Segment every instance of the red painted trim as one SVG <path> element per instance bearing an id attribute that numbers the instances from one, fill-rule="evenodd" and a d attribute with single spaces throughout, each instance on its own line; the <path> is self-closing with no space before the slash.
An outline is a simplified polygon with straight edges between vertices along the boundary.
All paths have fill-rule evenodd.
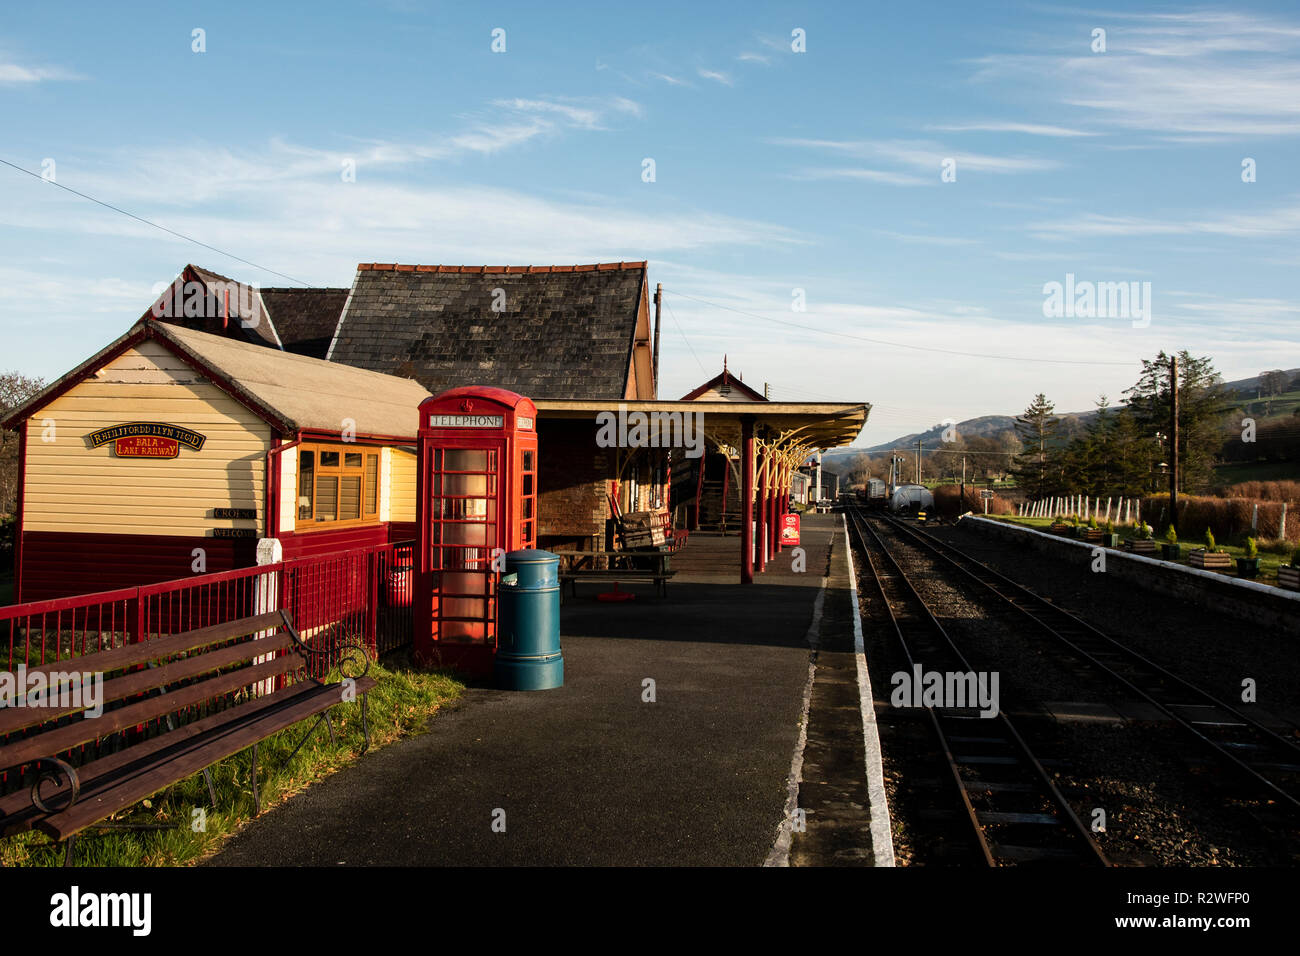
<path id="1" fill-rule="evenodd" d="M 333 553 L 389 544 L 389 527 L 387 523 L 302 532 L 285 532 L 280 536 L 285 560 L 295 559 L 322 553 Z"/>
<path id="2" fill-rule="evenodd" d="M 369 444 L 385 446 L 400 445 L 417 445 L 419 436 L 362 435 L 356 437 L 348 443 Z M 332 443 L 342 443 L 341 433 L 324 431 L 312 429 L 303 429 L 298 432 L 299 441 L 304 441 Z"/>
<path id="3" fill-rule="evenodd" d="M 192 548 L 201 547 L 206 551 L 208 566 L 216 573 L 255 565 L 255 539 L 221 539 L 203 536 L 182 536 L 26 531 L 24 535 L 23 568 L 24 600 L 40 600 L 191 578 Z"/>
<path id="4" fill-rule="evenodd" d="M 756 527 L 755 536 L 757 544 L 757 551 L 754 570 L 761 574 L 765 569 L 767 554 L 767 537 L 766 530 L 768 470 L 765 466 L 767 455 L 764 451 L 758 457 L 758 493 L 756 503 Z"/>
<path id="5" fill-rule="evenodd" d="M 265 457 L 267 472 L 266 482 L 267 492 L 265 529 L 267 538 L 278 538 L 280 530 L 280 517 L 279 504 L 281 500 L 281 488 L 283 472 L 281 454 L 301 444 L 303 439 L 300 434 L 295 440 L 283 444 L 283 436 L 274 436 L 272 441 L 276 443 L 269 447 Z"/>
<path id="6" fill-rule="evenodd" d="M 753 584 L 754 565 L 752 519 L 752 501 L 754 490 L 754 452 L 753 417 L 741 415 L 742 434 L 741 449 L 742 464 L 741 489 L 741 547 L 742 553 L 741 584 Z"/>
<path id="7" fill-rule="evenodd" d="M 18 484 L 17 489 L 14 564 L 15 585 L 14 594 L 14 604 L 21 603 L 23 577 L 22 572 L 25 483 L 26 448 L 28 423 L 25 419 L 19 426 L 18 473 Z"/>

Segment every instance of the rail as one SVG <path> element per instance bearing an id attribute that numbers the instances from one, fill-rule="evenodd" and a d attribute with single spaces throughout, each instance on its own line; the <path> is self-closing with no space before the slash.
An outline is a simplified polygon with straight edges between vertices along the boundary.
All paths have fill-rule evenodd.
<path id="1" fill-rule="evenodd" d="M 1000 708 L 991 720 L 971 714 L 969 706 L 924 706 L 983 863 L 989 866 L 1035 862 L 1075 862 L 1109 867 L 1110 861 L 1007 715 Z M 869 573 L 908 666 L 917 669 L 922 659 L 933 669 L 940 660 L 966 674 L 974 670 L 860 510 L 852 505 L 848 510 Z"/>

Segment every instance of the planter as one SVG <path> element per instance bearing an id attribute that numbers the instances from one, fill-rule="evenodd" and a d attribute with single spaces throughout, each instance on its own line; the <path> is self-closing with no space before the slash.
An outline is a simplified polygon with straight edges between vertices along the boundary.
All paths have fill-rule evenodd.
<path id="1" fill-rule="evenodd" d="M 1048 529 L 1050 533 L 1064 536 L 1070 533 L 1071 526 L 1066 524 L 1054 524 L 1056 523 L 1050 525 Z"/>
<path id="2" fill-rule="evenodd" d="M 1157 552 L 1156 541 L 1149 539 L 1134 539 L 1127 541 L 1125 547 L 1131 553 L 1148 556 L 1155 556 Z"/>
<path id="3" fill-rule="evenodd" d="M 1253 558 L 1243 558 L 1236 558 L 1238 576 L 1242 578 L 1246 578 L 1253 579 L 1258 577 L 1260 561 L 1259 557 Z"/>
<path id="4" fill-rule="evenodd" d="M 1189 551 L 1189 563 L 1194 567 L 1206 570 L 1229 570 L 1232 565 L 1232 557 L 1226 552 L 1209 552 L 1202 548 Z"/>
<path id="5" fill-rule="evenodd" d="M 1092 543 L 1100 543 L 1106 534 L 1101 529 L 1097 529 L 1084 527 L 1080 531 L 1078 536 L 1082 540 Z"/>
<path id="6" fill-rule="evenodd" d="M 1161 553 L 1164 560 L 1172 561 L 1176 561 L 1180 560 L 1181 554 L 1181 545 L 1176 544 L 1161 543 Z"/>
<path id="7" fill-rule="evenodd" d="M 1116 533 L 1108 534 L 1103 532 L 1101 540 L 1104 546 L 1108 548 L 1117 549 L 1120 547 L 1120 535 Z"/>
<path id="8" fill-rule="evenodd" d="M 1281 565 L 1278 570 L 1278 578 L 1279 586 L 1287 590 L 1300 591 L 1300 567 L 1287 565 Z"/>

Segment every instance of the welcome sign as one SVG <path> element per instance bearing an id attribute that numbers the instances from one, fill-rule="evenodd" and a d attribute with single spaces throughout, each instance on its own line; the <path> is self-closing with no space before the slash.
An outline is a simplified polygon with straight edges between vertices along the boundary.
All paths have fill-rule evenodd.
<path id="1" fill-rule="evenodd" d="M 114 443 L 116 456 L 122 458 L 174 459 L 178 457 L 182 444 L 198 452 L 206 441 L 206 436 L 177 425 L 153 422 L 134 422 L 114 425 L 92 433 L 89 437 L 91 447 L 98 448 L 110 441 Z"/>

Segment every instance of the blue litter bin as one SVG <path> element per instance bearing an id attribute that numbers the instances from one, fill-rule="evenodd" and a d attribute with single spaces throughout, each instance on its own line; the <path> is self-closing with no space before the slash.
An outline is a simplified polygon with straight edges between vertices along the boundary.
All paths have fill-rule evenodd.
<path id="1" fill-rule="evenodd" d="M 511 690 L 539 690 L 563 687 L 563 662 L 560 641 L 560 587 L 558 577 L 559 557 L 547 551 L 528 549 L 508 553 L 505 557 L 505 570 L 498 593 L 499 609 L 498 647 L 495 665 L 495 676 L 498 687 Z"/>

